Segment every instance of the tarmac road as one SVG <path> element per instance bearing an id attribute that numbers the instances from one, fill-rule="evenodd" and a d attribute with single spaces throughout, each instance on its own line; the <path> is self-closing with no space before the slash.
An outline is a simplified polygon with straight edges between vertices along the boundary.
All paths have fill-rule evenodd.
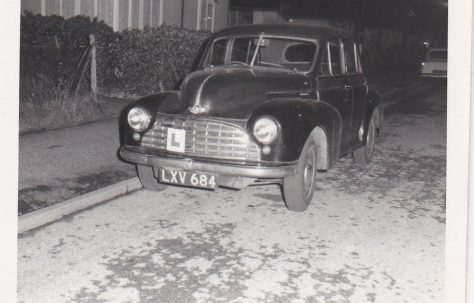
<path id="1" fill-rule="evenodd" d="M 277 185 L 250 187 L 240 191 L 222 190 L 214 192 L 172 186 L 159 194 L 142 190 L 95 207 L 58 222 L 20 236 L 18 243 L 18 302 L 331 302 L 442 302 L 444 275 L 446 128 L 446 86 L 426 84 L 403 94 L 393 95 L 387 99 L 386 121 L 383 138 L 378 141 L 373 162 L 365 167 L 355 166 L 350 159 L 343 159 L 330 172 L 318 174 L 318 187 L 309 209 L 303 213 L 293 213 L 286 210 Z"/>

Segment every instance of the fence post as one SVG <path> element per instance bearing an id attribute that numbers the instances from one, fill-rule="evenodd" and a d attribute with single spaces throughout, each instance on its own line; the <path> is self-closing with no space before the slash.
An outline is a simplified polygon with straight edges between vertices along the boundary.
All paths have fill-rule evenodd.
<path id="1" fill-rule="evenodd" d="M 90 72 L 91 72 L 90 76 L 91 86 L 91 94 L 94 101 L 98 100 L 97 99 L 97 73 L 96 52 L 96 45 L 95 36 L 91 33 L 89 37 L 90 38 L 91 54 L 91 67 Z"/>

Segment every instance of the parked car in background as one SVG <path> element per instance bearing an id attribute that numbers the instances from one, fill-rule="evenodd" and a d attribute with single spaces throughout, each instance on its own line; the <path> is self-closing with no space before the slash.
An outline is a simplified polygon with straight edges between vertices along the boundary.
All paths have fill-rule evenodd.
<path id="1" fill-rule="evenodd" d="M 427 53 L 425 60 L 421 64 L 421 74 L 423 77 L 440 78 L 447 78 L 447 48 L 431 48 Z"/>
<path id="2" fill-rule="evenodd" d="M 304 211 L 312 200 L 318 171 L 327 171 L 343 156 L 352 155 L 355 162 L 365 164 L 372 160 L 376 135 L 381 133 L 383 122 L 383 104 L 380 96 L 369 88 L 361 67 L 357 46 L 347 33 L 334 28 L 290 24 L 241 26 L 220 31 L 211 37 L 197 69 L 185 78 L 179 91 L 170 91 L 145 97 L 132 104 L 124 111 L 121 123 L 122 143 L 120 154 L 123 159 L 136 164 L 138 176 L 146 189 L 158 191 L 165 189 L 168 184 L 214 189 L 220 186 L 240 189 L 252 184 L 279 183 L 282 187 L 282 192 L 287 208 L 293 211 Z"/>

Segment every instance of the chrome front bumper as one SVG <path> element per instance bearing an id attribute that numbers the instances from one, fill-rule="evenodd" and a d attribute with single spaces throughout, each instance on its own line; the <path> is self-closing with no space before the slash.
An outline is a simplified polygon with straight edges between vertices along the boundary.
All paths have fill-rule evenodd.
<path id="1" fill-rule="evenodd" d="M 442 74 L 426 73 L 422 73 L 422 77 L 437 78 L 447 78 L 447 74 Z"/>
<path id="2" fill-rule="evenodd" d="M 296 174 L 297 164 L 288 164 L 276 166 L 258 166 L 240 165 L 224 163 L 209 162 L 187 158 L 179 158 L 163 157 L 145 154 L 122 147 L 120 150 L 120 156 L 125 160 L 133 163 L 157 167 L 179 170 L 214 173 L 227 176 L 235 176 L 255 178 L 267 178 L 271 179 L 276 178 L 281 178 Z"/>

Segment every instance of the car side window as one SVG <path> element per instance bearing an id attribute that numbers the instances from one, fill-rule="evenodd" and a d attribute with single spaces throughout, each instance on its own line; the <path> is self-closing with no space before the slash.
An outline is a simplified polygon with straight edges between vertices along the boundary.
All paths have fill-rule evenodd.
<path id="1" fill-rule="evenodd" d="M 237 39 L 234 39 L 230 61 L 233 62 L 238 61 L 236 62 L 241 62 L 249 64 L 251 60 L 251 56 L 255 48 L 253 44 L 253 39 L 248 39 L 241 38 Z"/>
<path id="2" fill-rule="evenodd" d="M 339 40 L 340 39 L 333 39 L 328 41 L 329 48 L 330 58 L 332 73 L 333 75 L 342 73 L 341 54 L 341 44 Z"/>
<path id="3" fill-rule="evenodd" d="M 328 76 L 326 75 L 331 75 L 330 64 L 328 53 L 328 48 L 326 43 L 326 50 L 322 51 L 323 55 L 320 68 L 320 74 L 323 75 Z"/>
<path id="4" fill-rule="evenodd" d="M 226 50 L 227 44 L 227 40 L 222 39 L 215 42 L 211 52 L 210 54 L 210 58 L 208 58 L 209 62 L 209 65 L 220 65 L 224 64 L 225 60 Z"/>
<path id="5" fill-rule="evenodd" d="M 345 61 L 344 69 L 344 73 L 356 73 L 357 71 L 356 59 L 355 54 L 355 48 L 354 43 L 348 40 L 344 39 L 343 41 L 344 45 L 344 63 Z"/>
<path id="6" fill-rule="evenodd" d="M 341 60 L 341 44 L 339 39 L 330 39 L 326 44 L 326 49 L 323 56 L 321 63 L 321 71 L 320 71 L 322 75 L 335 75 L 342 73 L 341 65 L 342 67 Z"/>

